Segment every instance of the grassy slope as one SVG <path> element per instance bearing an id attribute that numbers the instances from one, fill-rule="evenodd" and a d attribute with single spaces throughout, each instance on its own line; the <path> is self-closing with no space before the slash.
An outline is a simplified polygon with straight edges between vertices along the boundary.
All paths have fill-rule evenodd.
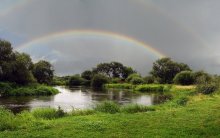
<path id="1" fill-rule="evenodd" d="M 100 113 L 92 115 L 82 116 L 72 116 L 64 117 L 59 119 L 51 120 L 43 120 L 43 126 L 40 122 L 36 122 L 36 124 L 26 129 L 21 129 L 14 131 L 8 131 L 0 132 L 0 137 L 127 137 L 170 137 L 220 137 L 220 105 L 219 103 L 220 99 L 220 95 L 218 94 L 213 96 L 209 96 L 199 95 L 192 97 L 186 106 L 180 107 L 182 106 L 175 107 L 168 103 L 159 107 L 157 111 L 148 112 L 144 113 L 128 114 L 121 113 L 115 114 L 110 114 Z"/>

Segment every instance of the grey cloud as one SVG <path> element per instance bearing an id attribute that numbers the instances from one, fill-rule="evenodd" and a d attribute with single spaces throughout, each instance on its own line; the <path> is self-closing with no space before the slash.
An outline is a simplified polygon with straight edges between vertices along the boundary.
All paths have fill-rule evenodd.
<path id="1" fill-rule="evenodd" d="M 219 49 L 220 23 L 220 19 L 218 14 L 220 10 L 218 6 L 220 3 L 218 0 L 186 0 L 182 1 L 170 0 L 107 0 L 34 0 L 17 11 L 4 16 L 0 22 L 0 27 L 8 28 L 6 32 L 16 34 L 12 37 L 18 37 L 11 40 L 17 45 L 29 41 L 35 38 L 50 34 L 56 32 L 61 32 L 65 30 L 86 29 L 109 31 L 129 36 L 144 42 L 159 50 L 166 55 L 180 62 L 184 62 L 190 65 L 195 69 L 205 69 L 212 73 L 220 73 L 219 67 L 220 63 L 218 60 L 220 56 L 218 53 Z M 146 75 L 150 70 L 152 63 L 156 58 L 147 53 L 142 52 L 142 48 L 132 48 L 116 46 L 113 42 L 107 41 L 90 41 L 82 43 L 79 39 L 72 41 L 55 41 L 48 44 L 52 51 L 56 51 L 62 54 L 58 56 L 52 52 L 49 57 L 33 50 L 28 52 L 38 58 L 46 58 L 54 61 L 58 74 L 71 73 L 76 73 L 93 66 L 98 62 L 114 60 L 119 60 L 128 65 L 135 67 L 139 71 Z M 7 37 L 0 30 L 0 35 Z"/>

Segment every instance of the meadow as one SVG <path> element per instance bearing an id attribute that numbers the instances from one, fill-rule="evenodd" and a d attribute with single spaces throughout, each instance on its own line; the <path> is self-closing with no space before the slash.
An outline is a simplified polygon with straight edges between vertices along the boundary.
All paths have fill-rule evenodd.
<path id="1" fill-rule="evenodd" d="M 174 96 L 172 100 L 168 101 L 164 104 L 146 107 L 145 106 L 135 105 L 120 106 L 112 102 L 107 101 L 98 105 L 91 110 L 74 110 L 68 113 L 63 112 L 62 109 L 52 109 L 48 108 L 44 109 L 37 109 L 30 112 L 26 111 L 16 115 L 12 114 L 11 112 L 1 108 L 0 121 L 0 137 L 219 137 L 220 125 L 220 112 L 217 112 L 220 108 L 219 102 L 220 98 L 220 92 L 216 92 L 212 94 L 207 95 L 196 92 L 195 88 L 184 86 L 183 87 L 175 86 L 168 92 Z"/>

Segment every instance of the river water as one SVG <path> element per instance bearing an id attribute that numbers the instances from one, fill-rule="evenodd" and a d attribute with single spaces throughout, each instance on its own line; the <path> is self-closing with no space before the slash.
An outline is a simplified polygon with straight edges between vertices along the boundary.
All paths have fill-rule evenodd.
<path id="1" fill-rule="evenodd" d="M 17 97 L 1 97 L 0 100 L 0 105 L 5 107 L 11 110 L 15 113 L 18 113 L 24 110 L 31 110 L 35 108 L 40 108 L 49 107 L 56 108 L 61 107 L 64 111 L 69 111 L 73 109 L 85 109 L 94 107 L 94 105 L 101 102 L 106 100 L 111 101 L 117 102 L 117 103 L 122 105 L 134 103 L 135 104 L 148 105 L 146 106 L 153 105 L 163 103 L 163 102 L 168 100 L 172 97 L 169 95 L 165 95 L 162 93 L 137 93 L 131 92 L 127 90 L 117 90 L 113 89 L 105 90 L 95 90 L 90 88 L 80 87 L 76 87 L 72 88 L 61 86 L 54 87 L 60 91 L 60 93 L 59 94 L 52 96 L 39 96 Z"/>

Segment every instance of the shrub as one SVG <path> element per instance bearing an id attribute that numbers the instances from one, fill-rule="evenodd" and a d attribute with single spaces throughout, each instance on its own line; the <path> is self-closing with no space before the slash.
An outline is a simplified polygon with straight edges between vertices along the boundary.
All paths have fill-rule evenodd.
<path id="1" fill-rule="evenodd" d="M 121 83 L 123 81 L 119 78 L 113 78 L 111 81 L 111 83 Z"/>
<path id="2" fill-rule="evenodd" d="M 214 92 L 218 89 L 218 86 L 214 83 L 208 83 L 206 84 L 198 84 L 197 87 L 196 86 L 198 92 L 205 94 L 210 94 Z"/>
<path id="3" fill-rule="evenodd" d="M 126 80 L 126 82 L 131 82 L 132 79 L 136 77 L 141 78 L 141 76 L 139 74 L 135 73 L 130 75 L 129 75 Z"/>
<path id="4" fill-rule="evenodd" d="M 121 110 L 121 112 L 130 113 L 147 112 L 148 111 L 155 111 L 155 109 L 151 107 L 149 107 L 142 105 L 134 104 L 130 104 L 132 105 L 127 105 L 122 107 Z"/>
<path id="5" fill-rule="evenodd" d="M 92 79 L 91 85 L 94 87 L 98 87 L 99 88 L 103 86 L 104 84 L 108 83 L 108 78 L 106 76 L 99 74 L 98 74 L 94 75 L 94 77 Z"/>
<path id="6" fill-rule="evenodd" d="M 130 82 L 134 85 L 143 84 L 144 82 L 144 80 L 140 77 L 133 77 Z"/>
<path id="7" fill-rule="evenodd" d="M 175 84 L 186 85 L 190 85 L 194 83 L 195 81 L 193 74 L 191 71 L 183 71 L 179 73 L 174 77 L 174 80 L 173 80 Z"/>
<path id="8" fill-rule="evenodd" d="M 9 83 L 5 83 L 1 82 L 0 85 L 0 95 L 4 95 L 12 90 L 12 88 L 10 84 Z"/>
<path id="9" fill-rule="evenodd" d="M 210 75 L 207 73 L 203 71 L 198 71 L 193 73 L 193 77 L 195 78 L 195 83 L 201 83 L 205 81 L 207 81 L 205 82 L 211 81 L 212 78 L 211 75 Z"/>
<path id="10" fill-rule="evenodd" d="M 75 75 L 75 76 L 70 77 L 68 84 L 71 86 L 77 86 L 82 85 L 80 84 L 84 81 L 83 80 L 79 75 Z"/>
<path id="11" fill-rule="evenodd" d="M 216 89 L 217 91 L 219 87 L 219 83 L 218 80 L 217 80 L 213 78 L 209 79 L 209 78 L 206 77 L 208 76 L 203 76 L 199 77 L 196 88 L 197 91 L 204 94 L 210 94 L 216 91 Z"/>
<path id="12" fill-rule="evenodd" d="M 96 111 L 107 113 L 113 114 L 119 112 L 120 110 L 119 104 L 118 106 L 116 103 L 115 103 L 111 101 L 107 101 L 103 102 L 99 104 L 98 103 L 94 109 Z"/>
<path id="13" fill-rule="evenodd" d="M 37 118 L 48 119 L 53 119 L 62 117 L 66 114 L 64 112 L 60 107 L 59 109 L 47 108 L 38 108 L 40 109 L 36 109 L 31 112 L 33 116 Z"/>
<path id="14" fill-rule="evenodd" d="M 143 78 L 145 83 L 147 84 L 151 84 L 155 82 L 155 78 L 152 76 L 147 76 Z"/>

